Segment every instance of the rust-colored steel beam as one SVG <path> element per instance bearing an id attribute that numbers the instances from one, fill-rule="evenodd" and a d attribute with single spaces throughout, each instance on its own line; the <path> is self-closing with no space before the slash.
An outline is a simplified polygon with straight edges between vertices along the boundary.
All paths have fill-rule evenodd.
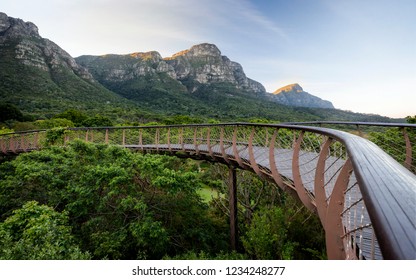
<path id="1" fill-rule="evenodd" d="M 315 173 L 314 189 L 316 206 L 317 206 L 318 215 L 320 219 L 322 224 L 325 225 L 326 216 L 327 212 L 327 199 L 325 189 L 325 163 L 329 153 L 329 149 L 332 143 L 332 138 L 328 138 L 322 146 L 319 156 Z"/>
<path id="2" fill-rule="evenodd" d="M 142 129 L 139 129 L 139 146 L 140 146 L 142 151 L 144 150 L 143 141 L 143 133 Z"/>
<path id="3" fill-rule="evenodd" d="M 347 188 L 349 183 L 349 179 L 353 169 L 350 158 L 348 158 L 341 170 L 339 175 L 337 179 L 333 190 L 331 196 L 327 209 L 326 219 L 324 227 L 325 231 L 326 239 L 327 254 L 329 259 L 346 259 L 346 253 L 344 247 L 344 243 L 342 237 L 345 233 L 344 228 L 342 224 L 342 219 L 341 214 L 344 208 L 344 193 Z"/>
<path id="4" fill-rule="evenodd" d="M 10 150 L 14 153 L 16 153 L 16 148 L 15 137 L 11 137 L 9 141 L 10 141 L 9 144 Z"/>
<path id="5" fill-rule="evenodd" d="M 301 132 L 298 138 L 293 145 L 293 149 L 292 170 L 293 178 L 295 186 L 297 192 L 299 197 L 304 205 L 312 212 L 316 212 L 316 207 L 312 201 L 305 188 L 301 177 L 299 160 L 302 140 L 303 140 L 304 131 L 301 131 Z"/>
<path id="6" fill-rule="evenodd" d="M 255 131 L 255 127 L 253 127 L 249 138 L 248 149 L 249 153 L 250 165 L 253 170 L 258 176 L 263 177 L 263 175 L 260 170 L 256 162 L 254 154 L 253 146 L 253 142 Z"/>
<path id="7" fill-rule="evenodd" d="M 275 144 L 279 129 L 275 129 L 274 133 L 273 133 L 269 148 L 269 159 L 270 167 L 273 179 L 280 188 L 285 189 L 286 187 L 280 174 L 278 171 L 275 156 Z"/>
<path id="8" fill-rule="evenodd" d="M 208 127 L 207 134 L 207 144 L 208 152 L 211 158 L 214 159 L 215 159 L 211 144 L 211 131 L 210 127 Z"/>
<path id="9" fill-rule="evenodd" d="M 226 153 L 224 145 L 224 127 L 221 127 L 220 134 L 220 147 L 223 159 L 229 164 L 230 164 L 230 161 Z"/>
<path id="10" fill-rule="evenodd" d="M 39 140 L 38 142 L 39 136 L 39 132 L 36 132 L 34 138 L 34 145 L 35 149 L 38 149 L 39 147 Z"/>
<path id="11" fill-rule="evenodd" d="M 193 142 L 195 149 L 196 154 L 198 155 L 200 154 L 199 147 L 197 140 L 197 127 L 194 127 L 194 131 Z"/>
<path id="12" fill-rule="evenodd" d="M 155 139 L 156 151 L 159 151 L 159 142 L 160 138 L 159 140 L 160 129 L 158 128 L 156 128 L 155 135 Z"/>
<path id="13" fill-rule="evenodd" d="M 172 151 L 171 142 L 171 128 L 169 127 L 167 131 L 167 140 L 168 150 L 171 151 Z"/>
<path id="14" fill-rule="evenodd" d="M 185 151 L 184 140 L 184 129 L 185 128 L 181 127 L 179 135 L 179 143 L 177 143 L 181 145 L 182 152 L 183 151 Z"/>
<path id="15" fill-rule="evenodd" d="M 23 134 L 21 136 L 21 149 L 25 152 L 27 152 L 27 147 L 25 143 L 25 138 Z"/>
<path id="16" fill-rule="evenodd" d="M 233 141 L 233 153 L 236 160 L 240 167 L 241 168 L 245 169 L 245 166 L 240 156 L 239 155 L 237 147 L 237 134 L 238 128 L 237 125 L 234 129 L 232 143 Z"/>
<path id="17" fill-rule="evenodd" d="M 0 146 L 3 154 L 7 154 L 7 150 L 6 148 L 5 141 L 2 137 L 0 140 Z"/>

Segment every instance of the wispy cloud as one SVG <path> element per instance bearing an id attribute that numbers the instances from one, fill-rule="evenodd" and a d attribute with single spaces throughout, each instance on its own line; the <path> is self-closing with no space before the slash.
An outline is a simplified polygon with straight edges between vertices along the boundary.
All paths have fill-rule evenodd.
<path id="1" fill-rule="evenodd" d="M 272 20 L 267 17 L 259 10 L 253 5 L 251 1 L 247 0 L 227 0 L 224 2 L 228 2 L 229 6 L 232 7 L 236 15 L 243 19 L 248 23 L 262 29 L 263 32 L 266 31 L 276 34 L 282 38 L 286 38 L 288 37 L 282 28 L 278 26 L 276 22 Z"/>

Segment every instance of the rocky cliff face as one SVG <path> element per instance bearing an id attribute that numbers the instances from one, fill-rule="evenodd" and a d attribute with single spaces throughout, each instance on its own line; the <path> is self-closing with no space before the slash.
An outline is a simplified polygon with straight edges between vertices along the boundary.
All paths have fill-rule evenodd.
<path id="1" fill-rule="evenodd" d="M 296 107 L 322 108 L 328 108 L 332 109 L 334 108 L 333 104 L 329 101 L 323 100 L 302 90 L 304 89 L 298 84 L 292 84 L 281 88 L 275 91 L 271 97 L 275 101 L 284 105 Z"/>
<path id="2" fill-rule="evenodd" d="M 259 83 L 246 77 L 242 67 L 240 64 L 232 61 L 225 56 L 222 56 L 220 51 L 215 45 L 205 43 L 203 44 L 195 45 L 188 50 L 182 51 L 164 60 L 175 70 L 176 76 L 179 81 L 182 81 L 191 79 L 201 84 L 220 83 L 224 82 L 232 84 L 239 89 L 250 91 L 257 93 L 265 93 L 266 91 L 264 87 Z"/>
<path id="3" fill-rule="evenodd" d="M 222 56 L 220 51 L 214 44 L 201 44 L 192 47 L 191 49 L 179 52 L 168 58 L 162 58 L 160 54 L 156 51 L 144 53 L 135 53 L 127 55 L 82 56 L 75 59 L 81 64 L 88 68 L 93 75 L 99 80 L 104 82 L 117 81 L 124 82 L 138 78 L 151 77 L 156 81 L 161 81 L 160 74 L 164 74 L 182 84 L 187 84 L 189 92 L 195 92 L 200 85 L 220 83 L 228 83 L 233 85 L 239 89 L 257 93 L 266 93 L 264 87 L 259 83 L 246 77 L 241 65 L 228 59 L 226 56 Z"/>
<path id="4" fill-rule="evenodd" d="M 173 79 L 176 79 L 176 74 L 172 66 L 166 63 L 158 52 L 154 51 L 150 52 L 139 52 L 126 55 L 118 55 L 88 56 L 88 55 L 75 58 L 78 62 L 88 68 L 93 75 L 100 80 L 115 82 L 123 82 L 135 79 L 140 77 L 151 76 L 158 74 L 164 73 Z"/>
<path id="5" fill-rule="evenodd" d="M 71 71 L 78 76 L 93 82 L 94 80 L 90 73 L 84 68 L 77 64 L 75 60 L 66 52 L 53 42 L 40 36 L 36 25 L 30 22 L 24 22 L 23 20 L 10 17 L 3 13 L 0 13 L 0 55 L 7 50 L 13 48 L 14 54 L 14 58 L 18 60 L 22 64 L 35 67 L 43 71 L 49 72 L 54 71 L 61 71 L 63 67 Z"/>
<path id="6" fill-rule="evenodd" d="M 48 114 L 61 111 L 67 108 L 91 108 L 95 106 L 109 103 L 114 104 L 121 104 L 127 101 L 108 90 L 95 80 L 88 70 L 80 65 L 65 51 L 53 42 L 40 36 L 36 24 L 8 16 L 0 12 L 0 102 L 9 102 L 18 106 L 21 110 L 31 113 L 35 110 Z"/>

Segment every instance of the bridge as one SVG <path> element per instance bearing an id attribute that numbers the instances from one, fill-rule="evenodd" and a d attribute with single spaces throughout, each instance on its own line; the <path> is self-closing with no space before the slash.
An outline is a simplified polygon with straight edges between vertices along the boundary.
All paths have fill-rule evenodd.
<path id="1" fill-rule="evenodd" d="M 236 192 L 235 167 L 251 171 L 263 178 L 273 182 L 300 201 L 305 206 L 319 217 L 325 232 L 328 259 L 416 259 L 416 184 L 414 149 L 416 124 L 347 123 L 321 122 L 319 123 L 278 124 L 277 125 L 242 123 L 157 126 L 74 128 L 30 131 L 0 135 L 0 155 L 16 154 L 40 149 L 52 145 L 62 146 L 75 139 L 82 139 L 89 142 L 101 144 L 118 145 L 137 151 L 159 153 L 223 163 L 230 167 L 230 226 L 232 247 L 236 246 L 237 203 Z M 403 137 L 398 149 L 393 151 L 393 155 L 389 155 L 379 147 L 364 138 L 359 128 L 366 126 L 401 129 Z M 354 125 L 358 130 L 358 135 L 339 130 L 321 127 L 325 125 Z M 399 152 L 404 154 L 402 164 L 393 158 Z"/>

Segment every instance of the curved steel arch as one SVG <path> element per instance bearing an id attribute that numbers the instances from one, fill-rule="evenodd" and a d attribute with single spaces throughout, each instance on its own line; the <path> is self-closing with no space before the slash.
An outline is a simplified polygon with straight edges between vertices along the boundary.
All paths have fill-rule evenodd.
<path id="1" fill-rule="evenodd" d="M 68 141 L 75 139 L 83 139 L 90 142 L 120 145 L 124 147 L 136 150 L 178 154 L 195 158 L 203 158 L 218 161 L 252 171 L 261 176 L 272 180 L 283 189 L 297 196 L 307 208 L 319 216 L 326 233 L 327 249 L 329 259 L 416 259 L 416 176 L 371 142 L 360 137 L 344 132 L 326 128 L 292 125 L 275 125 L 240 123 L 226 123 L 228 124 L 136 127 L 70 128 L 62 132 L 62 139 L 54 144 L 63 145 Z M 16 153 L 39 149 L 46 145 L 46 131 L 34 131 L 0 136 L 0 148 L 3 153 Z"/>

